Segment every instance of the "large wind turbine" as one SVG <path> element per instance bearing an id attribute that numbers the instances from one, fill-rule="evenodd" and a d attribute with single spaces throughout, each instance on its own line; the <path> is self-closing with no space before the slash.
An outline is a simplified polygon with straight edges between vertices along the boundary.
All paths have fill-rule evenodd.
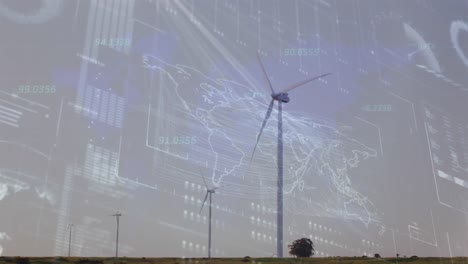
<path id="1" fill-rule="evenodd" d="M 274 101 L 278 101 L 278 129 L 277 152 L 277 167 L 278 171 L 277 184 L 278 189 L 277 190 L 277 257 L 283 257 L 283 138 L 282 115 L 282 103 L 288 103 L 290 100 L 288 96 L 288 92 L 298 87 L 331 74 L 331 73 L 324 74 L 298 82 L 287 87 L 279 93 L 275 92 L 258 53 L 257 54 L 257 59 L 262 70 L 265 81 L 270 89 L 272 98 L 268 108 L 259 133 L 257 137 L 253 152 L 250 161 L 252 161 L 255 151 L 265 126 L 271 114 L 274 105 Z"/>
<path id="2" fill-rule="evenodd" d="M 204 205 L 208 198 L 209 196 L 209 219 L 208 238 L 208 258 L 211 258 L 211 233 L 212 213 L 212 194 L 214 194 L 217 187 L 209 188 L 201 171 L 200 169 L 200 174 L 202 178 L 206 188 L 206 194 L 203 202 L 200 209 L 200 214 L 202 210 L 204 206 Z"/>

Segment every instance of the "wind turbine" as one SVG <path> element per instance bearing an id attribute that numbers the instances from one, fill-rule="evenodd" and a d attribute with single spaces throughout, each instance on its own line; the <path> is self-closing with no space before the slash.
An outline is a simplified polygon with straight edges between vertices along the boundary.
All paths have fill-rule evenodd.
<path id="1" fill-rule="evenodd" d="M 208 198 L 209 196 L 209 219 L 208 238 L 208 258 L 211 258 L 211 232 L 212 212 L 212 194 L 214 194 L 217 187 L 209 188 L 201 171 L 201 168 L 200 170 L 200 174 L 202 178 L 206 188 L 206 194 L 203 202 L 200 209 L 200 214 L 202 210 L 204 206 L 204 205 Z"/>
<path id="2" fill-rule="evenodd" d="M 282 103 L 287 103 L 291 100 L 288 96 L 288 92 L 298 87 L 306 84 L 312 81 L 322 78 L 331 74 L 332 73 L 327 73 L 295 83 L 290 85 L 280 92 L 275 92 L 258 53 L 257 54 L 257 59 L 262 70 L 265 81 L 270 89 L 272 98 L 268 108 L 255 144 L 250 161 L 251 162 L 252 160 L 263 130 L 272 112 L 275 101 L 278 101 L 278 129 L 277 152 L 277 167 L 278 171 L 277 184 L 278 189 L 277 190 L 277 257 L 283 257 L 283 137 L 282 114 Z"/>
<path id="3" fill-rule="evenodd" d="M 71 255 L 71 248 L 72 238 L 72 234 L 73 224 L 71 223 L 69 223 L 67 227 L 67 228 L 69 231 L 69 238 L 68 257 L 72 256 Z"/>
<path id="4" fill-rule="evenodd" d="M 122 217 L 122 214 L 118 211 L 114 214 L 109 216 L 115 216 L 117 221 L 117 226 L 116 243 L 116 257 L 118 257 L 118 250 L 119 234 L 119 219 L 121 215 Z"/>

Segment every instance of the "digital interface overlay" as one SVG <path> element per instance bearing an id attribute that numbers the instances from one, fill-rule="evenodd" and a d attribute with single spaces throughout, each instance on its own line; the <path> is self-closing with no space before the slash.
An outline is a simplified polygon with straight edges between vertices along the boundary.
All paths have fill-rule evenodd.
<path id="1" fill-rule="evenodd" d="M 252 256 L 276 256 L 277 107 L 273 110 L 251 162 L 252 151 L 270 100 L 270 93 L 257 60 L 257 55 L 261 58 L 274 88 L 280 90 L 295 82 L 329 72 L 333 74 L 289 92 L 290 102 L 283 105 L 284 189 L 284 255 L 294 239 L 308 237 L 314 242 L 317 256 L 407 255 L 430 256 L 467 256 L 468 246 L 468 1 L 415 0 L 411 1 L 328 0 L 135 0 L 20 1 L 0 0 L 1 57 L 0 124 L 0 255 L 56 256 L 68 254 L 69 224 L 73 224 L 71 255 L 77 256 L 112 256 L 115 250 L 116 222 L 112 214 L 121 212 L 119 250 L 121 256 L 202 257 L 207 256 L 208 208 L 200 210 L 206 191 L 204 180 L 209 188 L 217 188 L 213 196 L 212 257 Z"/>

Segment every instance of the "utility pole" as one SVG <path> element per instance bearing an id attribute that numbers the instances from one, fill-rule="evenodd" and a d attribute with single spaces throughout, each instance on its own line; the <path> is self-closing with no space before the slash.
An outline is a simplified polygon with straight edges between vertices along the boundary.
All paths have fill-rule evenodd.
<path id="1" fill-rule="evenodd" d="M 117 226 L 116 243 L 116 255 L 114 256 L 118 257 L 118 250 L 119 234 L 119 217 L 123 215 L 118 211 L 114 214 L 110 216 L 115 216 L 117 221 Z"/>
<path id="2" fill-rule="evenodd" d="M 72 234 L 73 224 L 71 223 L 69 224 L 68 225 L 67 229 L 69 229 L 69 236 L 68 251 L 68 257 L 72 256 L 71 255 L 71 248 L 72 238 Z"/>

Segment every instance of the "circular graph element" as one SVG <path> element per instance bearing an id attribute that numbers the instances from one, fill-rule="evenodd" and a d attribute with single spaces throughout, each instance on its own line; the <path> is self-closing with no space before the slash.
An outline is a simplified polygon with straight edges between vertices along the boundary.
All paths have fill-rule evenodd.
<path id="1" fill-rule="evenodd" d="M 465 31 L 468 35 L 468 24 L 463 21 L 459 20 L 457 21 L 453 21 L 451 25 L 450 30 L 451 40 L 458 55 L 462 60 L 465 65 L 468 66 L 468 60 L 459 44 L 459 41 L 458 36 L 461 30 Z"/>
<path id="2" fill-rule="evenodd" d="M 421 53 L 425 60 L 427 65 L 434 71 L 439 73 L 442 71 L 439 62 L 436 57 L 431 47 L 432 45 L 425 40 L 412 26 L 407 23 L 403 23 L 405 33 L 408 39 L 414 43 L 417 46 L 417 50 L 412 52 L 409 56 L 413 56 L 418 53 Z"/>

